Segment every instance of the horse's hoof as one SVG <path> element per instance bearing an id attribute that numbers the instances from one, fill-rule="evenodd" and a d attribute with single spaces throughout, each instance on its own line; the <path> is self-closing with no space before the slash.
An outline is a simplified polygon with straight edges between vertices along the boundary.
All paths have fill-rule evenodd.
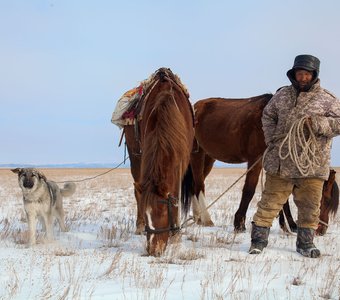
<path id="1" fill-rule="evenodd" d="M 324 236 L 326 234 L 327 230 L 327 228 L 319 227 L 318 228 L 315 232 L 316 235 L 319 236 Z"/>
<path id="2" fill-rule="evenodd" d="M 206 221 L 201 223 L 203 224 L 200 225 L 207 227 L 211 227 L 215 226 L 214 223 L 210 220 Z"/>
<path id="3" fill-rule="evenodd" d="M 213 221 L 210 220 L 210 221 L 205 222 L 204 226 L 208 227 L 212 227 L 215 226 L 213 222 Z"/>
<path id="4" fill-rule="evenodd" d="M 141 224 L 136 226 L 138 227 L 137 228 L 135 232 L 136 235 L 142 235 L 144 233 L 145 229 L 145 225 Z"/>
<path id="5" fill-rule="evenodd" d="M 239 214 L 235 214 L 234 221 L 234 232 L 237 233 L 241 233 L 246 231 L 245 222 L 245 216 Z"/>
<path id="6" fill-rule="evenodd" d="M 246 232 L 246 227 L 244 226 L 240 227 L 234 227 L 234 232 L 237 233 L 242 233 Z"/>
<path id="7" fill-rule="evenodd" d="M 280 225 L 281 230 L 286 233 L 288 233 L 289 232 L 286 226 L 284 225 Z"/>
<path id="8" fill-rule="evenodd" d="M 205 221 L 200 220 L 202 219 L 198 219 L 196 223 L 198 224 L 196 225 L 200 225 L 206 227 L 213 227 L 214 225 L 214 224 L 211 220 Z"/>
<path id="9" fill-rule="evenodd" d="M 296 233 L 297 233 L 297 227 L 295 228 L 296 227 L 292 227 L 291 230 L 291 232 Z"/>

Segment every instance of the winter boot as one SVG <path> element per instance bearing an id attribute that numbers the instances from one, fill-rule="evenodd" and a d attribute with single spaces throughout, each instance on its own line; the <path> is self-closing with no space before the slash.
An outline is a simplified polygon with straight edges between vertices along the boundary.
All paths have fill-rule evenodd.
<path id="1" fill-rule="evenodd" d="M 314 229 L 298 227 L 297 235 L 296 248 L 297 252 L 301 254 L 306 257 L 315 258 L 316 258 L 320 256 L 320 250 L 316 248 L 316 247 L 313 242 L 315 231 Z"/>
<path id="2" fill-rule="evenodd" d="M 268 242 L 268 238 L 270 229 L 269 227 L 262 227 L 258 226 L 253 222 L 252 221 L 251 241 L 251 246 L 249 250 L 249 254 L 257 254 L 261 253 L 263 249 L 267 246 Z"/>

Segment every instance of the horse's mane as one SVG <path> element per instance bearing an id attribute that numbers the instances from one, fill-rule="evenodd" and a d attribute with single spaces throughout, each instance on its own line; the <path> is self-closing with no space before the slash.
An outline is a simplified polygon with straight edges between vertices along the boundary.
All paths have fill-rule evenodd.
<path id="1" fill-rule="evenodd" d="M 260 99 L 264 99 L 268 101 L 273 97 L 273 94 L 269 93 L 265 93 L 267 94 L 264 94 L 256 96 L 249 98 L 250 101 L 258 101 Z"/>
<path id="2" fill-rule="evenodd" d="M 220 98 L 227 101 L 231 100 L 232 101 L 240 101 L 244 100 L 248 101 L 253 102 L 261 100 L 263 100 L 267 102 L 273 97 L 273 94 L 269 93 L 265 93 L 265 94 L 260 95 L 247 98 Z"/>
<path id="3" fill-rule="evenodd" d="M 232 103 L 250 103 L 254 104 L 255 103 L 258 105 L 263 107 L 267 105 L 270 100 L 273 96 L 273 94 L 268 93 L 264 94 L 247 98 L 230 98 L 216 97 L 212 97 L 204 99 L 201 99 L 207 101 L 211 100 L 215 100 L 224 101 Z"/>
<path id="4" fill-rule="evenodd" d="M 151 193 L 155 193 L 164 198 L 169 191 L 169 183 L 179 178 L 184 173 L 187 166 L 182 163 L 189 161 L 190 152 L 187 148 L 190 143 L 186 134 L 188 129 L 184 119 L 178 108 L 173 95 L 170 91 L 162 91 L 157 97 L 151 114 L 148 118 L 148 127 L 153 129 L 144 136 L 143 146 L 142 175 L 143 180 L 141 184 L 146 197 L 145 200 L 147 202 L 152 200 Z"/>

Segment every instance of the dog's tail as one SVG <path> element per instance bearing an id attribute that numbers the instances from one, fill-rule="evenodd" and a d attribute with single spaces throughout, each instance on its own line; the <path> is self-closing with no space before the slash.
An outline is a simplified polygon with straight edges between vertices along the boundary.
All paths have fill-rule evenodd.
<path id="1" fill-rule="evenodd" d="M 60 190 L 62 196 L 65 197 L 71 196 L 75 191 L 76 190 L 76 186 L 75 183 L 71 182 L 66 182 L 68 183 L 65 183 L 63 188 L 61 189 Z"/>

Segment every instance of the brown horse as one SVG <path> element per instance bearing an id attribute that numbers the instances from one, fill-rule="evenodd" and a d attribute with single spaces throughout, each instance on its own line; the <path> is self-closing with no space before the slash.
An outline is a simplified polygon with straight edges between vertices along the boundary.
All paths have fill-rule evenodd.
<path id="1" fill-rule="evenodd" d="M 339 188 L 337 184 L 335 176 L 336 174 L 335 170 L 331 170 L 327 181 L 325 181 L 323 188 L 323 193 L 321 201 L 320 214 L 319 220 L 320 219 L 318 228 L 315 233 L 319 235 L 324 235 L 328 229 L 329 223 L 329 217 L 330 215 L 334 217 L 336 215 L 339 205 Z"/>
<path id="2" fill-rule="evenodd" d="M 246 176 L 240 204 L 234 219 L 234 226 L 236 231 L 245 231 L 245 216 L 250 202 L 255 192 L 262 166 L 261 157 L 266 148 L 261 123 L 261 118 L 263 109 L 272 96 L 270 93 L 255 97 L 242 99 L 209 98 L 201 100 L 195 103 L 194 107 L 195 113 L 195 136 L 197 143 L 191 156 L 191 164 L 194 186 L 194 201 L 197 198 L 200 205 L 199 209 L 204 211 L 205 204 L 204 195 L 205 191 L 204 180 L 210 172 L 215 161 L 218 160 L 227 163 L 248 163 L 248 172 Z"/>
<path id="3" fill-rule="evenodd" d="M 185 190 L 181 185 L 190 160 L 190 155 L 194 138 L 193 119 L 193 113 L 188 93 L 178 77 L 166 68 L 161 68 L 151 76 L 139 109 L 140 113 L 138 118 L 137 127 L 125 126 L 126 140 L 131 162 L 131 171 L 135 181 L 135 192 L 138 210 L 137 223 L 137 231 L 144 230 L 144 223 L 147 237 L 147 251 L 149 255 L 158 256 L 164 252 L 170 235 L 175 234 L 180 229 L 179 218 L 179 198 L 185 202 L 184 194 Z"/>
<path id="4" fill-rule="evenodd" d="M 200 215 L 208 214 L 205 208 L 205 189 L 204 182 L 211 170 L 215 161 L 218 160 L 227 163 L 248 163 L 248 168 L 242 193 L 240 204 L 234 218 L 234 227 L 235 231 L 245 231 L 245 219 L 249 204 L 255 192 L 262 166 L 262 162 L 261 158 L 266 148 L 262 127 L 261 119 L 262 113 L 264 108 L 271 98 L 272 94 L 266 94 L 255 97 L 242 99 L 209 98 L 201 100 L 195 103 L 194 107 L 195 111 L 195 136 L 197 143 L 191 156 L 191 164 L 193 180 L 194 200 L 199 203 Z M 334 181 L 330 179 L 326 189 L 324 187 L 324 197 L 331 200 L 324 201 L 321 210 L 320 219 L 328 224 L 328 215 L 331 213 L 335 214 L 339 203 L 339 197 L 333 192 L 333 197 L 327 196 L 332 189 Z M 288 217 L 288 222 L 291 228 L 297 227 L 294 220 Z M 288 200 L 284 207 L 285 212 L 290 212 Z M 281 218 L 281 228 L 283 225 Z"/>

